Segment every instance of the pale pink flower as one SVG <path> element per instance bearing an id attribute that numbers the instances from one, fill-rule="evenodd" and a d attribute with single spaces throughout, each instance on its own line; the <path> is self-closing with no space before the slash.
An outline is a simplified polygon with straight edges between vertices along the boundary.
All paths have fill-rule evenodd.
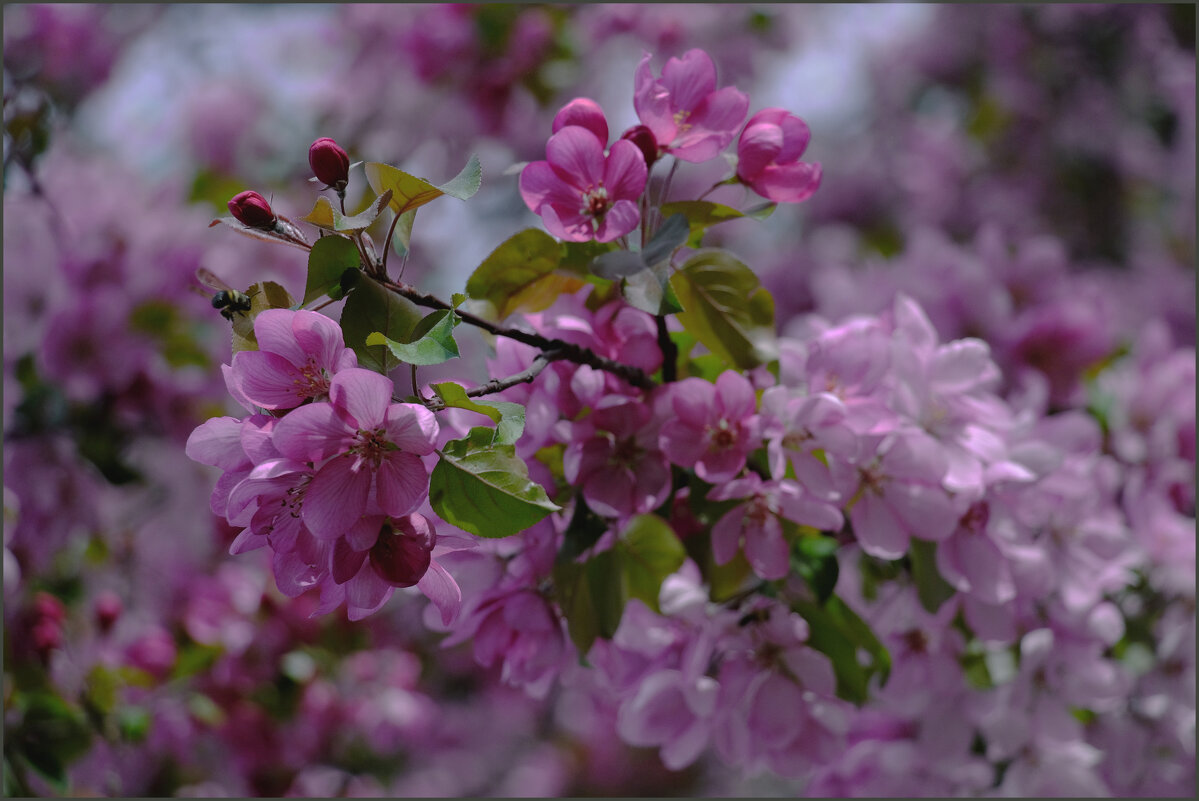
<path id="1" fill-rule="evenodd" d="M 753 386 L 739 373 L 728 371 L 719 376 L 715 384 L 696 378 L 687 378 L 671 385 L 670 401 L 677 418 L 669 421 L 662 427 L 662 449 L 670 460 L 681 467 L 692 468 L 702 480 L 717 483 L 733 478 L 744 467 L 747 454 L 760 443 L 757 435 L 758 419 L 754 413 L 756 401 Z"/>

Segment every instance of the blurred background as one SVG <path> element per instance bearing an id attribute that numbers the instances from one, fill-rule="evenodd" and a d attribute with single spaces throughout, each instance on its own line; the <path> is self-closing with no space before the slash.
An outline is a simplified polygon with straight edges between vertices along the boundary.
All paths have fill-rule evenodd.
<path id="1" fill-rule="evenodd" d="M 301 295 L 306 265 L 302 254 L 206 227 L 237 191 L 257 189 L 284 215 L 302 217 L 314 201 L 305 151 L 315 137 L 332 136 L 357 160 L 381 160 L 440 183 L 476 152 L 483 163 L 483 190 L 466 204 L 446 199 L 420 214 L 405 279 L 444 297 L 458 290 L 491 249 L 516 230 L 540 224 L 519 199 L 512 165 L 542 157 L 554 112 L 576 95 L 599 101 L 615 134 L 634 124 L 633 73 L 644 51 L 656 64 L 698 46 L 713 55 L 721 80 L 750 94 L 750 111 L 778 105 L 807 120 L 813 133 L 806 159 L 823 163 L 823 187 L 809 202 L 712 231 L 713 242 L 736 248 L 774 293 L 783 332 L 814 311 L 832 320 L 885 308 L 903 291 L 923 304 L 942 337 L 979 336 L 989 341 L 1013 392 L 1041 391 L 1046 410 L 1087 404 L 1087 378 L 1151 334 L 1166 350 L 1193 347 L 1195 336 L 1195 7 L 1186 5 L 1006 6 L 863 5 L 4 5 L 4 777 L 6 794 L 197 796 L 328 795 L 786 795 L 803 787 L 771 776 L 743 777 L 713 759 L 672 774 L 651 750 L 626 747 L 614 733 L 614 713 L 586 692 L 563 688 L 535 701 L 475 664 L 468 645 L 445 649 L 421 621 L 425 598 L 402 593 L 367 621 L 309 617 L 317 599 L 279 594 L 262 551 L 230 557 L 233 531 L 208 506 L 217 473 L 185 458 L 182 445 L 198 422 L 233 411 L 218 370 L 229 358 L 228 328 L 193 278 L 201 266 L 238 288 L 269 278 Z M 1194 529 L 1194 408 L 1191 388 L 1189 482 L 1170 488 L 1176 513 Z M 714 174 L 700 169 L 676 178 L 676 196 L 708 187 Z M 1194 609 L 1194 547 L 1176 579 Z M 743 206 L 745 190 L 730 186 L 714 199 Z M 369 190 L 352 181 L 347 205 L 362 206 Z"/>

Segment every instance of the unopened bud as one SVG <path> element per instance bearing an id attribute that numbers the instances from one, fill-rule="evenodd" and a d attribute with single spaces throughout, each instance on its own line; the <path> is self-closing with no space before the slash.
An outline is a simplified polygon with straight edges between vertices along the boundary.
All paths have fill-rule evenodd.
<path id="1" fill-rule="evenodd" d="M 350 162 L 347 152 L 336 143 L 332 138 L 322 137 L 313 142 L 309 150 L 309 162 L 315 176 L 326 185 L 339 191 L 344 191 L 347 182 Z"/>
<path id="2" fill-rule="evenodd" d="M 396 587 L 414 586 L 426 573 L 431 563 L 431 551 L 436 541 L 436 533 L 431 523 L 420 514 L 413 514 L 396 522 L 394 532 L 385 529 L 370 552 L 370 562 L 377 575 L 389 584 Z"/>
<path id="3" fill-rule="evenodd" d="M 267 200 L 259 193 L 248 190 L 237 194 L 228 203 L 228 207 L 233 217 L 246 226 L 263 230 L 273 230 L 277 224 L 277 219 Z"/>
<path id="4" fill-rule="evenodd" d="M 653 165 L 657 159 L 659 150 L 657 141 L 654 135 L 646 125 L 636 125 L 625 131 L 620 138 L 631 142 L 640 149 L 645 159 L 647 168 Z"/>
<path id="5" fill-rule="evenodd" d="M 61 622 L 65 619 L 66 613 L 65 607 L 60 599 L 50 594 L 45 592 L 38 592 L 34 599 L 34 609 L 35 617 L 49 619 L 57 623 Z"/>

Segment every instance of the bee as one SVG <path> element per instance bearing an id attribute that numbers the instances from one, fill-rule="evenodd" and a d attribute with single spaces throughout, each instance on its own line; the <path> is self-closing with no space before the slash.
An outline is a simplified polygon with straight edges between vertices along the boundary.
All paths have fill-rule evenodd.
<path id="1" fill-rule="evenodd" d="M 220 310 L 221 315 L 232 322 L 235 314 L 249 312 L 251 308 L 251 298 L 248 294 L 232 288 L 206 268 L 201 267 L 196 270 L 196 278 L 203 284 L 212 289 L 217 290 L 211 301 L 213 307 Z"/>

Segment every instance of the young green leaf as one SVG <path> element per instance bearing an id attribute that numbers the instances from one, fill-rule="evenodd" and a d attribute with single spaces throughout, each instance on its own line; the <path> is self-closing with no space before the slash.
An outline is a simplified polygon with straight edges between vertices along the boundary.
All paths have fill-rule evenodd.
<path id="1" fill-rule="evenodd" d="M 422 366 L 439 364 L 459 356 L 457 344 L 453 336 L 453 329 L 457 322 L 457 317 L 450 310 L 436 310 L 417 324 L 410 335 L 411 342 L 398 342 L 387 337 L 382 332 L 373 332 L 366 337 L 365 342 L 367 347 L 385 346 L 395 358 L 404 363 Z"/>
<path id="2" fill-rule="evenodd" d="M 671 277 L 670 282 L 684 310 L 677 315 L 684 328 L 728 364 L 741 369 L 749 369 L 771 359 L 774 349 L 774 306 L 772 297 L 759 283 L 757 278 L 747 266 L 723 251 L 704 251 L 692 257 Z"/>
<path id="3" fill-rule="evenodd" d="M 472 155 L 460 173 L 448 182 L 440 186 L 436 186 L 426 180 L 418 178 L 390 165 L 377 162 L 369 162 L 364 165 L 364 172 L 373 190 L 380 195 L 387 191 L 391 191 L 390 205 L 396 213 L 402 215 L 445 195 L 464 200 L 474 195 L 481 185 L 481 167 L 477 156 Z"/>
<path id="4" fill-rule="evenodd" d="M 433 390 L 446 406 L 465 409 L 486 415 L 496 423 L 494 444 L 501 445 L 514 444 L 523 433 L 525 422 L 525 408 L 519 404 L 505 401 L 494 401 L 473 399 L 467 396 L 464 388 L 454 382 L 445 382 L 431 385 Z"/>
<path id="5" fill-rule="evenodd" d="M 560 508 L 549 499 L 543 487 L 529 477 L 527 464 L 516 454 L 513 445 L 485 445 L 493 436 L 492 429 L 480 428 L 481 435 L 453 441 L 446 445 L 430 478 L 430 500 L 434 510 L 447 522 L 478 536 L 497 538 L 506 537 L 524 530 Z"/>
<path id="6" fill-rule="evenodd" d="M 358 268 L 360 264 L 360 254 L 352 241 L 340 236 L 329 236 L 320 238 L 315 244 L 309 254 L 307 278 L 303 306 L 330 293 L 329 292 L 340 285 L 342 275 L 346 269 Z"/>
<path id="7" fill-rule="evenodd" d="M 382 333 L 386 338 L 401 342 L 408 340 L 422 316 L 420 309 L 412 302 L 383 288 L 375 281 L 359 271 L 342 278 L 352 277 L 352 288 L 342 313 L 341 321 L 346 345 L 355 351 L 360 367 L 386 374 L 398 365 L 399 361 L 385 345 L 368 345 L 366 340 L 374 332 Z"/>
<path id="8" fill-rule="evenodd" d="M 253 327 L 253 319 L 265 309 L 290 308 L 295 305 L 295 301 L 283 287 L 275 282 L 268 281 L 254 284 L 245 293 L 250 297 L 251 307 L 248 313 L 234 315 L 233 324 L 232 349 L 233 353 L 245 350 L 257 350 L 258 346 Z"/>
<path id="9" fill-rule="evenodd" d="M 913 538 L 910 545 L 908 556 L 910 561 L 913 579 L 916 585 L 918 598 L 925 609 L 931 613 L 935 613 L 943 603 L 955 594 L 955 589 L 942 577 L 937 569 L 935 559 L 936 543 Z"/>
<path id="10" fill-rule="evenodd" d="M 474 272 L 467 281 L 466 294 L 473 299 L 487 301 L 493 306 L 497 318 L 502 319 L 520 308 L 535 311 L 546 308 L 563 292 L 572 292 L 581 287 L 582 282 L 578 277 L 556 274 L 561 258 L 559 243 L 543 231 L 536 229 L 527 229 L 512 236 L 493 251 Z"/>
<path id="11" fill-rule="evenodd" d="M 655 515 L 646 514 L 634 517 L 628 526 L 620 535 L 620 539 L 614 549 L 618 553 L 630 597 L 638 598 L 656 612 L 660 611 L 659 597 L 663 580 L 681 567 L 686 557 L 686 550 L 672 528 L 663 520 Z"/>
<path id="12" fill-rule="evenodd" d="M 321 229 L 336 233 L 353 234 L 362 232 L 373 224 L 391 200 L 391 191 L 385 190 L 363 211 L 353 216 L 342 215 L 325 196 L 319 196 L 311 212 L 301 219 Z"/>
<path id="13" fill-rule="evenodd" d="M 809 625 L 808 645 L 830 657 L 836 678 L 838 696 L 859 706 L 867 700 L 869 679 L 876 672 L 883 684 L 888 679 L 891 663 L 889 653 L 866 623 L 838 597 L 832 596 L 823 606 L 813 601 L 794 599 L 790 601 L 791 608 L 802 616 Z M 863 666 L 857 657 L 860 649 L 870 657 L 869 665 Z"/>

